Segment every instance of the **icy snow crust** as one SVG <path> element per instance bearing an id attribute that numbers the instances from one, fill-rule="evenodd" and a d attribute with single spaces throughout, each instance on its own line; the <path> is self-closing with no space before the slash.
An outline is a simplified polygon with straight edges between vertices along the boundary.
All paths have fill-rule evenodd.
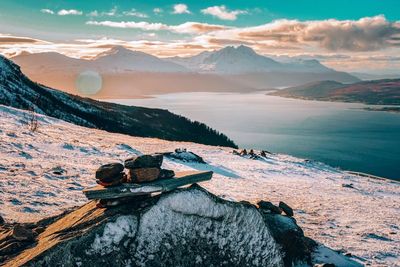
<path id="1" fill-rule="evenodd" d="M 23 111 L 0 105 L 0 215 L 11 221 L 30 221 L 56 214 L 67 208 L 85 203 L 86 200 L 81 191 L 84 187 L 95 184 L 93 174 L 99 165 L 115 161 L 120 162 L 133 154 L 172 151 L 176 148 L 184 147 L 203 157 L 208 164 L 198 164 L 165 159 L 163 167 L 176 170 L 209 169 L 215 172 L 213 180 L 200 184 L 209 191 L 228 200 L 245 200 L 253 202 L 263 199 L 276 203 L 281 200 L 287 203 L 294 208 L 296 218 L 306 235 L 332 248 L 351 253 L 363 263 L 375 266 L 400 266 L 400 227 L 399 223 L 400 205 L 400 184 L 394 181 L 374 179 L 352 175 L 317 162 L 311 162 L 285 155 L 271 155 L 265 160 L 254 160 L 233 155 L 230 149 L 189 143 L 173 142 L 156 139 L 134 137 L 76 126 L 59 120 L 43 116 L 39 116 L 39 130 L 35 133 L 29 132 L 26 122 L 27 114 Z M 186 208 L 170 202 L 169 207 L 186 212 Z M 216 210 L 210 210 L 204 215 L 211 216 L 218 214 Z M 353 188 L 343 187 L 342 184 L 353 184 Z M 143 226 L 138 231 L 150 231 L 149 230 Z"/>

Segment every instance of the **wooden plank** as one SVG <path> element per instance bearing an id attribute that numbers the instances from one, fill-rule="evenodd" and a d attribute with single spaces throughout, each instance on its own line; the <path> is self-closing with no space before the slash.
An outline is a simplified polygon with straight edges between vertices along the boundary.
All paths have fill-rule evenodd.
<path id="1" fill-rule="evenodd" d="M 175 177 L 168 179 L 162 179 L 146 183 L 138 184 L 123 184 L 118 186 L 110 187 L 104 187 L 99 185 L 94 187 L 83 190 L 83 192 L 88 199 L 112 199 L 124 197 L 143 195 L 152 193 L 161 192 L 165 192 L 170 191 L 177 188 L 181 186 L 192 184 L 198 182 L 209 180 L 211 179 L 213 172 L 211 171 L 187 171 L 185 172 L 177 172 Z"/>

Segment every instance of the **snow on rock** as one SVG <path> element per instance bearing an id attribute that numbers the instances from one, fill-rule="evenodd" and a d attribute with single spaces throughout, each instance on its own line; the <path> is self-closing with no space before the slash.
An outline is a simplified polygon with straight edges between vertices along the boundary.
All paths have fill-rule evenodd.
<path id="1" fill-rule="evenodd" d="M 228 203 L 219 203 L 200 190 L 193 190 L 173 193 L 162 199 L 158 203 L 142 216 L 138 233 L 137 249 L 139 265 L 145 266 L 156 258 L 164 257 L 160 253 L 167 255 L 174 255 L 172 262 L 179 262 L 180 258 L 185 258 L 190 253 L 196 252 L 194 260 L 203 266 L 227 262 L 235 262 L 237 266 L 282 266 L 282 256 L 277 246 L 263 220 L 262 216 L 256 209 Z M 182 266 L 190 266 L 189 262 Z M 214 255 L 211 260 L 208 255 Z M 180 252 L 175 252 L 178 247 Z"/>
<path id="2" fill-rule="evenodd" d="M 96 235 L 95 239 L 91 247 L 87 253 L 90 254 L 95 254 L 95 253 L 103 255 L 107 254 L 113 251 L 119 251 L 120 243 L 123 238 L 133 238 L 136 233 L 136 228 L 138 223 L 136 217 L 131 215 L 127 215 L 118 217 L 116 221 L 107 223 L 105 226 L 102 236 Z"/>
<path id="3" fill-rule="evenodd" d="M 39 130 L 34 133 L 30 132 L 26 123 L 27 112 L 0 105 L 0 215 L 8 221 L 32 221 L 58 213 L 68 208 L 83 204 L 86 200 L 81 191 L 84 187 L 95 184 L 94 173 L 98 166 L 111 162 L 121 162 L 135 154 L 173 151 L 176 147 L 184 147 L 203 157 L 207 164 L 196 164 L 165 159 L 163 168 L 178 170 L 209 169 L 215 172 L 213 180 L 201 183 L 207 190 L 223 198 L 237 201 L 244 200 L 254 203 L 262 199 L 277 203 L 282 200 L 293 208 L 297 222 L 308 236 L 329 247 L 345 252 L 349 252 L 365 264 L 380 266 L 400 266 L 400 227 L 398 216 L 400 209 L 400 184 L 394 181 L 355 176 L 318 162 L 312 162 L 282 154 L 270 155 L 266 160 L 253 160 L 231 154 L 231 149 L 190 143 L 165 141 L 158 139 L 134 137 L 76 126 L 62 121 L 44 116 L 39 116 Z M 64 170 L 61 175 L 54 173 L 55 168 Z M 352 184 L 353 188 L 343 187 L 342 184 Z"/>

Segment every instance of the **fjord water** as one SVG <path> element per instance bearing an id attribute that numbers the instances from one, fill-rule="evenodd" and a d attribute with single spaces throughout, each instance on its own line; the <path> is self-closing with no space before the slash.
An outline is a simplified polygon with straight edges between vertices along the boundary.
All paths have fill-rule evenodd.
<path id="1" fill-rule="evenodd" d="M 400 179 L 400 113 L 369 111 L 363 110 L 364 105 L 351 103 L 338 103 L 300 100 L 269 96 L 262 93 L 241 94 L 231 93 L 180 93 L 174 94 L 159 95 L 152 98 L 115 100 L 111 101 L 123 104 L 167 109 L 173 112 L 204 123 L 224 133 L 234 140 L 240 147 L 245 148 L 263 149 L 274 152 L 287 154 L 299 157 L 317 160 L 342 169 L 363 172 L 398 180 Z"/>

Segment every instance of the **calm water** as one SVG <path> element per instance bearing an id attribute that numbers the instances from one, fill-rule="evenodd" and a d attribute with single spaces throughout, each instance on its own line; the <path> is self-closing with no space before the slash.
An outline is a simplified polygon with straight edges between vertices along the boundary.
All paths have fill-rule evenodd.
<path id="1" fill-rule="evenodd" d="M 201 93 L 180 93 L 174 94 L 162 95 L 147 99 L 121 100 L 111 100 L 115 102 L 123 104 L 167 109 L 175 113 L 183 115 L 191 119 L 200 121 L 226 134 L 237 143 L 240 147 L 261 149 L 288 154 L 300 157 L 318 160 L 343 169 L 364 172 L 399 180 L 400 176 L 400 114 L 384 112 L 364 111 L 361 104 L 336 103 L 296 100 L 264 95 L 263 93 L 251 94 Z"/>

